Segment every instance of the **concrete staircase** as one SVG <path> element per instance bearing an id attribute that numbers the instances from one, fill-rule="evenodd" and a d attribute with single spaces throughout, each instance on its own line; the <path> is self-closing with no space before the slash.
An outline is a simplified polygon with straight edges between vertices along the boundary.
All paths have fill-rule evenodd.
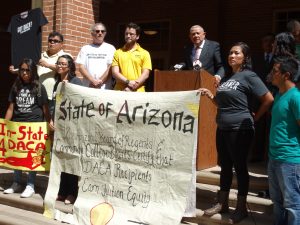
<path id="1" fill-rule="evenodd" d="M 37 175 L 35 189 L 36 193 L 30 198 L 20 198 L 20 193 L 10 194 L 3 194 L 3 189 L 7 188 L 12 184 L 13 180 L 13 171 L 4 168 L 0 168 L 0 225 L 36 225 L 40 224 L 47 225 L 60 225 L 64 224 L 55 220 L 49 219 L 42 215 L 43 211 L 43 201 L 48 183 L 48 175 L 45 173 L 41 173 Z M 27 177 L 26 173 L 23 173 L 22 182 L 25 188 L 26 181 Z M 66 209 L 72 210 L 72 206 L 66 207 Z"/>
<path id="2" fill-rule="evenodd" d="M 266 198 L 258 197 L 258 192 L 263 191 L 268 189 L 268 182 L 266 172 L 267 163 L 249 163 L 250 181 L 250 190 L 247 199 L 248 217 L 239 223 L 241 225 L 272 225 L 272 214 L 273 208 L 271 200 Z M 219 179 L 220 169 L 218 166 L 211 168 L 197 172 L 197 218 L 183 218 L 183 222 L 191 222 L 200 225 L 229 224 L 229 219 L 230 213 L 227 214 L 218 214 L 211 217 L 204 216 L 202 211 L 212 206 L 216 200 L 217 191 L 219 190 Z M 235 177 L 234 177 L 230 193 L 229 200 L 230 211 L 231 213 L 235 209 L 237 194 L 237 183 Z"/>
<path id="3" fill-rule="evenodd" d="M 43 208 L 43 200 L 46 190 L 48 182 L 48 173 L 38 173 L 36 180 L 36 194 L 31 198 L 23 199 L 18 196 L 21 194 L 13 194 L 7 195 L 0 191 L 0 225 L 13 225 L 42 224 L 46 225 L 51 224 L 64 224 L 57 221 L 48 219 L 42 216 Z M 183 218 L 181 224 L 200 225 L 229 224 L 229 214 L 219 214 L 209 217 L 203 215 L 203 210 L 212 206 L 216 199 L 216 194 L 219 187 L 219 179 L 220 167 L 215 167 L 197 172 L 197 216 L 194 218 Z M 247 199 L 249 216 L 238 224 L 243 225 L 272 225 L 272 203 L 269 199 L 257 197 L 257 192 L 268 189 L 268 186 L 266 172 L 266 165 L 263 163 L 253 163 L 249 165 L 250 177 L 250 191 Z M 6 188 L 11 185 L 13 178 L 13 171 L 2 168 L 0 168 L 0 187 Z M 234 179 L 232 189 L 230 193 L 230 199 L 229 203 L 231 212 L 233 211 L 236 203 L 236 196 L 237 192 L 236 187 L 236 180 Z M 57 202 L 55 207 L 62 211 L 72 213 L 72 205 L 67 206 L 61 202 Z M 23 179 L 24 185 L 26 182 L 26 177 L 24 173 Z"/>

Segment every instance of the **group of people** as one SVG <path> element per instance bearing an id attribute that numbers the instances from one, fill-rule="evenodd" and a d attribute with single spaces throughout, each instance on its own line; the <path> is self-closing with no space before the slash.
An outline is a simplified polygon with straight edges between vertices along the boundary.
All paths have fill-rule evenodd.
<path id="1" fill-rule="evenodd" d="M 288 25 L 289 31 L 277 34 L 273 39 L 269 34 L 263 38 L 263 44 L 272 39 L 271 58 L 265 59 L 271 62 L 270 71 L 263 74 L 257 74 L 253 72 L 249 45 L 243 42 L 237 42 L 231 47 L 227 60 L 230 68 L 221 79 L 214 95 L 212 90 L 201 88 L 199 90 L 203 96 L 207 96 L 217 107 L 216 123 L 217 121 L 216 142 L 218 157 L 218 161 L 221 168 L 220 181 L 220 189 L 217 196 L 217 202 L 211 208 L 204 210 L 204 215 L 209 216 L 219 213 L 225 213 L 229 211 L 228 200 L 233 174 L 233 167 L 236 174 L 238 191 L 236 208 L 229 218 L 231 224 L 237 223 L 244 219 L 248 214 L 246 205 L 249 186 L 249 177 L 247 164 L 249 152 L 253 143 L 256 124 L 267 111 L 271 111 L 271 121 L 269 133 L 268 175 L 270 196 L 273 203 L 274 225 L 296 225 L 300 223 L 300 97 L 299 83 L 300 79 L 300 65 L 296 50 L 297 42 L 299 46 L 300 32 L 300 22 L 291 20 Z M 252 109 L 253 98 L 257 98 L 260 102 L 256 110 Z"/>
<path id="2" fill-rule="evenodd" d="M 62 34 L 56 31 L 52 32 L 48 35 L 48 47 L 46 51 L 42 53 L 38 63 L 34 63 L 32 59 L 28 58 L 24 58 L 20 63 L 18 67 L 10 66 L 9 71 L 14 74 L 18 75 L 11 89 L 9 96 L 9 106 L 4 119 L 20 122 L 38 122 L 47 121 L 51 130 L 55 132 L 54 116 L 55 110 L 56 90 L 60 82 L 67 82 L 92 88 L 107 89 L 113 89 L 123 91 L 145 91 L 144 84 L 148 77 L 152 68 L 151 60 L 149 52 L 142 48 L 137 42 L 140 36 L 141 29 L 136 23 L 128 23 L 125 29 L 125 45 L 117 51 L 114 46 L 105 42 L 106 28 L 103 23 L 95 23 L 91 27 L 92 44 L 83 45 L 75 61 L 72 56 L 63 50 L 63 44 L 64 38 Z M 66 202 L 64 204 L 71 204 L 75 202 L 78 192 L 78 176 L 62 172 L 59 191 L 57 196 L 57 200 Z M 31 197 L 35 192 L 34 188 L 36 172 L 31 170 L 28 175 L 27 184 L 20 196 L 23 198 Z M 17 193 L 22 191 L 21 178 L 22 170 L 14 170 L 14 182 L 8 189 L 4 190 L 5 194 Z M 76 74 L 76 64 L 82 77 L 80 80 Z"/>
<path id="3" fill-rule="evenodd" d="M 229 70 L 225 71 L 221 56 L 219 43 L 205 39 L 205 29 L 199 25 L 191 26 L 189 34 L 191 44 L 184 48 L 185 69 L 205 69 L 214 76 L 215 80 L 216 91 L 203 88 L 198 89 L 202 95 L 208 97 L 217 106 L 217 121 L 216 142 L 218 157 L 218 161 L 221 168 L 220 187 L 216 204 L 211 208 L 205 210 L 204 214 L 208 216 L 229 211 L 228 201 L 234 169 L 237 177 L 238 185 L 238 192 L 236 209 L 230 217 L 230 223 L 236 223 L 244 219 L 248 214 L 246 204 L 249 186 L 248 161 L 248 155 L 254 139 L 256 123 L 263 117 L 265 113 L 271 110 L 271 118 L 268 173 L 271 199 L 274 203 L 274 219 L 278 225 L 284 224 L 295 225 L 300 223 L 300 112 L 300 92 L 296 85 L 299 80 L 299 63 L 296 56 L 296 48 L 299 52 L 300 34 L 300 25 L 298 21 L 294 21 L 288 24 L 288 31 L 278 34 L 274 37 L 264 37 L 263 42 L 272 42 L 267 57 L 270 72 L 255 73 L 252 68 L 252 61 L 249 46 L 243 42 L 238 42 L 232 45 L 227 60 Z M 68 82 L 93 88 L 110 89 L 126 91 L 145 91 L 145 83 L 152 69 L 150 54 L 138 44 L 142 28 L 132 22 L 126 25 L 124 35 L 126 44 L 117 51 L 114 46 L 103 41 L 107 31 L 104 23 L 96 23 L 91 26 L 92 43 L 82 47 L 75 62 L 70 54 L 65 53 L 62 49 L 63 37 L 58 31 L 50 33 L 48 39 L 48 50 L 42 53 L 41 58 L 37 66 L 29 59 L 24 59 L 20 64 L 18 70 L 18 76 L 12 88 L 9 98 L 10 103 L 5 118 L 14 121 L 49 121 L 51 129 L 55 130 L 55 124 L 53 124 L 56 87 L 61 82 Z M 68 204 L 75 202 L 78 186 L 78 177 L 70 174 L 62 173 L 60 189 L 57 198 Z M 20 197 L 30 197 L 34 192 L 34 186 L 35 172 L 30 172 L 26 188 Z M 21 187 L 20 183 L 21 171 L 15 170 L 14 184 L 3 193 L 12 193 L 20 191 Z M 28 93 L 27 97 L 34 98 L 33 104 L 27 106 L 20 100 L 24 93 Z M 83 78 L 79 80 L 76 76 L 76 63 Z M 256 108 L 252 108 L 253 97 L 260 102 Z M 10 71 L 14 73 L 15 69 L 10 66 Z"/>
<path id="4" fill-rule="evenodd" d="M 117 51 L 114 46 L 103 41 L 106 34 L 106 26 L 102 23 L 95 23 L 91 29 L 91 33 L 93 40 L 92 44 L 86 45 L 82 47 L 76 59 L 76 62 L 79 67 L 79 71 L 83 77 L 83 85 L 89 87 L 105 89 L 110 89 L 126 91 L 145 91 L 145 82 L 149 76 L 152 66 L 149 52 L 141 47 L 138 42 L 141 33 L 141 29 L 136 23 L 130 23 L 126 26 L 124 35 L 125 45 Z"/>

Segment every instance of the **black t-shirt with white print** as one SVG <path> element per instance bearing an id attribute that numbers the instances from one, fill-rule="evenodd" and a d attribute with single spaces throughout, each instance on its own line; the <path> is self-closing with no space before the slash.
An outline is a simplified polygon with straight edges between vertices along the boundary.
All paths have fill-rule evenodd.
<path id="1" fill-rule="evenodd" d="M 14 103 L 14 109 L 13 114 L 12 121 L 21 122 L 40 122 L 44 121 L 43 110 L 43 105 L 47 104 L 47 93 L 45 88 L 41 83 L 41 95 L 42 96 L 38 97 L 38 93 L 35 94 L 31 93 L 31 86 L 28 84 L 23 84 L 20 90 L 16 93 L 11 89 L 8 100 L 10 103 Z"/>
<path id="2" fill-rule="evenodd" d="M 254 123 L 252 114 L 251 101 L 253 97 L 258 97 L 262 96 L 268 92 L 268 89 L 255 72 L 247 70 L 235 73 L 231 76 L 225 76 L 221 81 L 216 94 L 216 100 L 218 107 L 216 120 L 218 125 L 218 128 L 224 130 L 250 129 L 254 129 Z"/>
<path id="3" fill-rule="evenodd" d="M 42 35 L 42 31 L 41 27 L 48 23 L 47 19 L 40 8 L 36 8 L 26 12 L 12 16 L 8 27 L 7 31 L 11 33 L 11 64 L 17 67 L 23 58 L 30 58 L 37 64 L 40 58 L 41 52 Z M 26 16 L 22 15 L 26 14 Z"/>

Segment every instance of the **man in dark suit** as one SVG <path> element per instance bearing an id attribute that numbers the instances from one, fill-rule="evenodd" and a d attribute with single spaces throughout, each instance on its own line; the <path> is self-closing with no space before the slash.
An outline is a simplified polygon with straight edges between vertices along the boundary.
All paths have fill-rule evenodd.
<path id="1" fill-rule="evenodd" d="M 186 69 L 198 69 L 202 68 L 214 76 L 217 84 L 219 83 L 220 79 L 224 76 L 225 72 L 221 58 L 220 47 L 219 43 L 205 39 L 206 32 L 204 30 L 200 25 L 194 25 L 190 28 L 190 32 L 189 36 L 192 43 L 186 47 L 185 45 L 185 50 L 184 55 L 185 59 Z"/>
<path id="2" fill-rule="evenodd" d="M 268 82 L 267 77 L 271 71 L 274 63 L 272 51 L 273 45 L 276 36 L 272 33 L 267 33 L 262 37 L 261 42 L 261 47 L 262 51 L 259 54 L 252 57 L 253 63 L 253 71 L 257 73 L 257 74 L 266 85 L 272 94 L 276 93 L 277 88 L 272 85 L 269 80 Z M 255 123 L 255 137 L 253 145 L 251 151 L 251 162 L 259 161 L 263 161 L 267 159 L 269 130 L 271 117 L 270 113 L 266 113 L 260 120 Z M 255 112 L 259 106 L 259 101 L 253 99 L 253 106 Z"/>
<path id="3" fill-rule="evenodd" d="M 253 63 L 253 69 L 262 80 L 269 88 L 271 84 L 267 82 L 267 76 L 270 72 L 273 66 L 273 59 L 272 48 L 275 39 L 275 35 L 272 33 L 268 33 L 262 37 L 261 42 L 262 52 L 259 54 L 252 57 Z"/>

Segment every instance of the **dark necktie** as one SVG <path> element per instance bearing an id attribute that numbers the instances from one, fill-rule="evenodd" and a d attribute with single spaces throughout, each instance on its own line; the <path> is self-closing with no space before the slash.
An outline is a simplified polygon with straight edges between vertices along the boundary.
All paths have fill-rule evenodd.
<path id="1" fill-rule="evenodd" d="M 270 63 L 270 54 L 268 52 L 265 57 L 265 61 L 268 63 Z"/>
<path id="2" fill-rule="evenodd" d="M 197 46 L 195 49 L 194 62 L 197 60 L 199 60 L 201 50 L 200 46 Z"/>

